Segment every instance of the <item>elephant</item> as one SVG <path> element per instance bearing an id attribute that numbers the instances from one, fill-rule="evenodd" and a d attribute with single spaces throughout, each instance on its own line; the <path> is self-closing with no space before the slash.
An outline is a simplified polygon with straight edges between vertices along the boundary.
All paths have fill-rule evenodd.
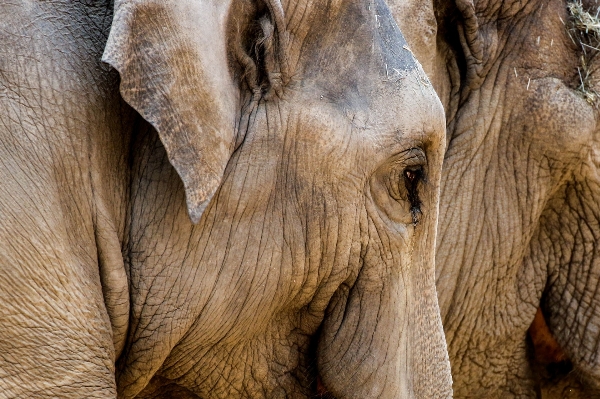
<path id="1" fill-rule="evenodd" d="M 600 184 L 597 65 L 596 55 L 599 42 L 598 5 L 595 1 L 559 0 L 486 1 L 482 0 L 426 1 L 418 4 L 396 0 L 389 4 L 407 40 L 431 80 L 444 106 L 447 122 L 446 150 L 443 165 L 436 256 L 436 285 L 450 357 L 455 398 L 600 398 L 600 255 L 597 244 L 600 238 Z"/>
<path id="2" fill-rule="evenodd" d="M 444 108 L 383 0 L 131 0 L 1 2 L 0 6 L 0 304 L 0 398 L 305 398 L 318 396 L 342 398 L 451 398 L 450 365 L 437 301 L 434 260 L 441 171 L 445 144 Z"/>

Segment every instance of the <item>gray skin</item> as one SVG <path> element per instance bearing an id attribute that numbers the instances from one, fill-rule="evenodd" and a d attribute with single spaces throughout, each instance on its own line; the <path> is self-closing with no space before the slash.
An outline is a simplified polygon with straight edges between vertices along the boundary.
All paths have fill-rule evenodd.
<path id="1" fill-rule="evenodd" d="M 600 254 L 597 244 L 600 238 L 600 196 L 598 108 L 586 102 L 579 91 L 582 48 L 569 39 L 567 28 L 570 18 L 565 1 L 458 1 L 411 3 L 392 1 L 391 9 L 444 104 L 447 120 L 447 148 L 443 164 L 436 262 L 436 282 L 453 374 L 455 398 L 600 398 Z M 547 353 L 535 353 L 527 331 L 540 307 L 550 332 L 568 359 L 562 364 L 541 364 L 538 360 L 549 357 Z M 592 88 L 598 88 L 595 78 L 597 60 L 588 64 Z M 584 4 L 595 16 L 598 5 L 593 0 Z"/>
<path id="2" fill-rule="evenodd" d="M 222 1 L 160 1 L 115 1 L 91 3 L 69 1 L 6 3 L 0 4 L 0 262 L 0 397 L 118 398 L 307 398 L 326 391 L 338 398 L 451 398 L 449 363 L 437 302 L 433 259 L 445 125 L 441 104 L 382 0 L 292 2 Z"/>

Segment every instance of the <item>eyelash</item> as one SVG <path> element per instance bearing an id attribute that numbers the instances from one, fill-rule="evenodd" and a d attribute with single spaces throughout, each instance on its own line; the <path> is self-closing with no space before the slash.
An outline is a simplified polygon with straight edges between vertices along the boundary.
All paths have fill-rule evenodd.
<path id="1" fill-rule="evenodd" d="M 424 173 L 422 167 L 416 168 L 406 168 L 403 172 L 404 181 L 405 187 L 407 191 L 407 198 L 410 204 L 410 212 L 412 217 L 413 227 L 417 225 L 419 221 L 419 217 L 422 213 L 421 208 L 421 201 L 419 197 L 418 188 L 419 182 L 424 180 Z"/>

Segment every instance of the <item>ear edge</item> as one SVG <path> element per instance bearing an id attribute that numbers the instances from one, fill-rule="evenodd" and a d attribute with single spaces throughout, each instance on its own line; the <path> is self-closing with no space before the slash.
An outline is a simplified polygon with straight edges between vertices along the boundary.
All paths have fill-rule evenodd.
<path id="1" fill-rule="evenodd" d="M 191 87 L 201 87 L 203 83 L 196 80 L 193 75 L 200 75 L 191 65 L 185 65 L 192 71 L 187 71 L 189 76 L 177 79 L 170 76 L 171 71 L 162 66 L 170 64 L 166 60 L 177 54 L 177 49 L 163 53 L 152 46 L 152 41 L 135 31 L 136 4 L 122 3 L 120 9 L 115 4 L 115 14 L 112 26 L 102 59 L 118 71 L 121 78 L 119 90 L 123 99 L 156 129 L 166 150 L 170 162 L 182 180 L 185 189 L 188 214 L 192 223 L 197 224 L 207 206 L 220 184 L 228 160 L 233 150 L 233 125 L 230 136 L 220 131 L 218 123 L 203 124 L 197 123 L 199 118 L 195 113 L 194 105 L 175 101 L 169 95 L 177 94 L 177 90 L 168 91 L 174 86 L 185 86 L 181 91 L 188 94 L 180 97 L 197 95 Z M 163 6 L 153 4 L 157 9 L 158 14 L 165 11 Z M 199 135 L 204 142 L 204 148 L 196 143 Z M 168 22 L 164 22 L 168 29 L 175 30 Z M 141 33 L 148 35 L 148 28 Z M 147 65 L 154 66 L 150 72 Z M 169 88 L 160 87 L 161 83 Z"/>

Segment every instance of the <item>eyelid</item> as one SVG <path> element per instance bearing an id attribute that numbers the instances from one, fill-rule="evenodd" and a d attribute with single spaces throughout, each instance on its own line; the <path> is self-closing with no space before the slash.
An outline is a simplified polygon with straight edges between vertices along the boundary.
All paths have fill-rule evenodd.
<path id="1" fill-rule="evenodd" d="M 424 150 L 418 147 L 413 147 L 398 153 L 392 157 L 391 165 L 395 168 L 400 167 L 425 166 L 427 163 L 427 158 L 426 154 Z"/>
<path id="2" fill-rule="evenodd" d="M 414 147 L 407 151 L 407 156 L 402 160 L 406 167 L 417 166 L 425 166 L 427 162 L 427 159 L 424 151 L 418 147 Z"/>
<path id="3" fill-rule="evenodd" d="M 396 155 L 396 159 L 393 162 L 386 177 L 387 185 L 390 195 L 397 200 L 408 200 L 402 193 L 406 194 L 405 181 L 406 177 L 405 174 L 406 170 L 418 171 L 418 177 L 419 181 L 426 181 L 426 177 L 425 168 L 427 161 L 425 153 L 421 148 L 414 147 Z"/>
<path id="4" fill-rule="evenodd" d="M 425 167 L 427 164 L 427 158 L 424 151 L 420 148 L 415 147 L 407 150 L 401 153 L 397 154 L 392 164 L 392 170 L 394 170 L 395 178 L 401 178 L 403 175 L 405 169 L 409 169 L 414 170 L 421 169 L 424 177 Z"/>

